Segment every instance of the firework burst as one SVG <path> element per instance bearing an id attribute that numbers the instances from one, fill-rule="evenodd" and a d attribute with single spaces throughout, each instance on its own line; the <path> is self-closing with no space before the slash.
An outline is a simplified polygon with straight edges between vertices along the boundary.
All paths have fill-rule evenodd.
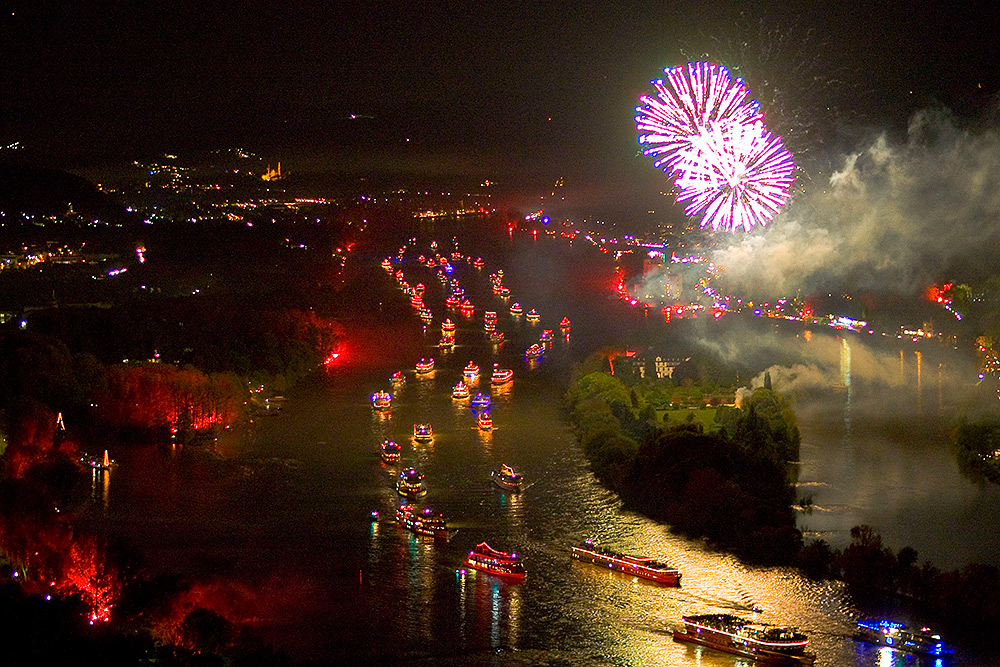
<path id="1" fill-rule="evenodd" d="M 739 228 L 749 231 L 755 224 L 764 225 L 775 216 L 788 197 L 788 189 L 793 182 L 794 162 L 780 139 L 767 132 L 758 106 L 740 79 L 732 79 L 726 68 L 708 63 L 689 63 L 685 67 L 665 69 L 666 79 L 652 82 L 657 90 L 657 97 L 643 96 L 637 111 L 636 121 L 644 154 L 655 158 L 654 165 L 673 177 L 678 188 L 677 201 L 685 204 L 687 216 L 702 216 L 701 225 L 732 232 Z"/>

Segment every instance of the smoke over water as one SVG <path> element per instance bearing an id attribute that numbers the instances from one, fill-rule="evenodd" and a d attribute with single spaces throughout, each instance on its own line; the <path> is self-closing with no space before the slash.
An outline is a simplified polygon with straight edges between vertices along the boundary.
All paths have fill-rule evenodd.
<path id="1" fill-rule="evenodd" d="M 816 181 L 765 229 L 731 237 L 732 244 L 716 251 L 710 258 L 724 268 L 728 292 L 784 295 L 803 290 L 848 288 L 912 295 L 943 279 L 965 280 L 1000 266 L 995 249 L 1000 241 L 1000 131 L 994 126 L 974 131 L 958 128 L 947 112 L 927 109 L 912 116 L 904 143 L 894 143 L 884 133 L 858 152 L 844 157 L 840 167 L 824 182 Z"/>

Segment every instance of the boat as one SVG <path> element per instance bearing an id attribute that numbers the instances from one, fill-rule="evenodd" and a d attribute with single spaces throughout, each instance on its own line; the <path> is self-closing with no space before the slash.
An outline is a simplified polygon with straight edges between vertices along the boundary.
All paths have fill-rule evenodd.
<path id="1" fill-rule="evenodd" d="M 434 362 L 433 358 L 426 359 L 422 358 L 415 366 L 416 373 L 430 373 L 434 368 Z"/>
<path id="2" fill-rule="evenodd" d="M 419 315 L 422 320 L 428 325 L 433 319 L 433 315 L 431 311 L 426 308 L 421 308 Z"/>
<path id="3" fill-rule="evenodd" d="M 773 625 L 749 620 L 728 614 L 708 614 L 683 617 L 684 627 L 672 629 L 674 641 L 698 644 L 736 655 L 751 658 L 761 663 L 777 665 L 814 665 L 816 655 L 804 652 L 809 639 L 794 628 Z"/>
<path id="4" fill-rule="evenodd" d="M 440 339 L 437 346 L 441 349 L 450 349 L 454 348 L 455 344 L 455 340 L 454 336 L 450 335 L 443 335 Z"/>
<path id="5" fill-rule="evenodd" d="M 426 493 L 426 488 L 423 483 L 424 475 L 413 467 L 400 471 L 396 484 L 397 493 L 405 497 L 415 497 Z"/>
<path id="6" fill-rule="evenodd" d="M 417 296 L 422 297 L 425 292 L 425 286 L 421 283 L 417 283 L 414 288 L 414 292 Z"/>
<path id="7" fill-rule="evenodd" d="M 495 324 L 497 319 L 497 313 L 494 311 L 486 311 L 484 314 L 484 322 L 491 322 Z"/>
<path id="8" fill-rule="evenodd" d="M 498 363 L 494 363 L 494 369 L 491 378 L 491 384 L 496 385 L 501 385 L 513 380 L 513 370 L 509 369 L 500 369 Z"/>
<path id="9" fill-rule="evenodd" d="M 460 310 L 463 315 L 473 315 L 475 308 L 473 303 L 467 299 L 463 299 L 460 305 Z"/>
<path id="10" fill-rule="evenodd" d="M 401 446 L 395 442 L 390 440 L 386 440 L 381 443 L 381 454 L 382 460 L 386 463 L 394 463 L 400 461 L 401 450 Z"/>
<path id="11" fill-rule="evenodd" d="M 442 323 L 441 328 L 442 332 L 442 336 L 453 336 L 456 328 L 455 324 L 450 318 L 446 318 Z"/>
<path id="12" fill-rule="evenodd" d="M 413 296 L 411 299 L 411 305 L 414 309 L 421 310 L 424 304 L 422 298 L 418 296 Z"/>
<path id="13" fill-rule="evenodd" d="M 491 471 L 491 477 L 494 484 L 505 490 L 520 491 L 523 481 L 523 476 L 519 474 L 512 468 L 506 464 L 502 464 L 500 469 Z"/>
<path id="14" fill-rule="evenodd" d="M 938 656 L 953 654 L 954 650 L 944 644 L 940 635 L 932 632 L 929 628 L 924 627 L 919 630 L 909 628 L 902 623 L 886 620 L 863 620 L 857 622 L 856 631 L 854 638 L 859 641 L 886 646 L 905 652 L 923 655 Z"/>
<path id="15" fill-rule="evenodd" d="M 494 332 L 496 329 L 496 322 L 486 321 L 484 323 L 484 330 L 487 332 Z"/>
<path id="16" fill-rule="evenodd" d="M 535 309 L 531 309 L 526 316 L 526 320 L 530 323 L 534 323 L 539 321 L 540 317 L 539 313 Z"/>
<path id="17" fill-rule="evenodd" d="M 452 393 L 452 397 L 455 399 L 465 399 L 469 398 L 470 393 L 469 388 L 464 382 L 460 380 L 453 388 Z"/>
<path id="18" fill-rule="evenodd" d="M 492 430 L 493 426 L 492 420 L 488 412 L 485 411 L 479 414 L 478 421 L 478 428 L 484 431 L 488 431 Z"/>
<path id="19" fill-rule="evenodd" d="M 485 263 L 482 259 L 481 257 L 477 257 L 477 259 L 473 260 L 472 265 L 474 267 L 478 269 L 482 269 L 484 267 Z"/>
<path id="20" fill-rule="evenodd" d="M 499 344 L 505 341 L 504 340 L 505 336 L 503 332 L 491 331 L 488 337 L 490 342 L 495 344 Z"/>
<path id="21" fill-rule="evenodd" d="M 396 510 L 396 519 L 399 524 L 408 530 L 416 534 L 442 539 L 447 539 L 449 534 L 444 516 L 428 507 L 420 509 L 411 504 L 404 504 Z"/>
<path id="22" fill-rule="evenodd" d="M 523 309 L 521 305 L 517 302 L 516 302 L 511 305 L 510 310 L 510 314 L 513 316 L 519 316 L 523 314 Z"/>
<path id="23" fill-rule="evenodd" d="M 478 376 L 480 371 L 479 366 L 470 360 L 470 361 L 467 365 L 463 370 L 463 378 L 467 382 L 471 382 L 475 380 Z"/>
<path id="24" fill-rule="evenodd" d="M 498 293 L 501 298 L 507 298 L 509 297 L 511 293 L 508 287 L 500 287 L 499 291 Z"/>
<path id="25" fill-rule="evenodd" d="M 372 394 L 371 398 L 374 410 L 385 410 L 390 408 L 392 396 L 388 391 L 380 390 Z"/>
<path id="26" fill-rule="evenodd" d="M 391 260 L 389 258 L 385 258 L 381 264 L 382 268 L 391 274 L 393 271 Z"/>
<path id="27" fill-rule="evenodd" d="M 568 317 L 564 317 L 560 322 L 559 327 L 563 333 L 568 332 L 571 328 L 571 322 Z"/>
<path id="28" fill-rule="evenodd" d="M 540 342 L 550 342 L 554 339 L 553 329 L 543 329 L 542 333 L 540 337 Z"/>
<path id="29" fill-rule="evenodd" d="M 460 304 L 460 297 L 453 293 L 445 299 L 445 303 L 447 307 L 452 308 L 458 307 Z"/>
<path id="30" fill-rule="evenodd" d="M 428 423 L 422 423 L 413 425 L 413 439 L 419 442 L 427 442 L 433 440 L 433 433 L 431 425 Z"/>
<path id="31" fill-rule="evenodd" d="M 80 462 L 85 465 L 96 471 L 109 471 L 114 464 L 115 466 L 115 461 L 109 457 L 109 453 L 107 449 L 105 449 L 102 458 L 85 454 L 80 457 Z"/>
<path id="32" fill-rule="evenodd" d="M 536 359 L 540 357 L 544 354 L 544 347 L 538 343 L 534 343 L 526 349 L 525 356 L 529 359 Z"/>
<path id="33" fill-rule="evenodd" d="M 490 403 L 490 396 L 478 392 L 471 402 L 472 407 L 477 408 L 485 408 L 489 407 Z"/>
<path id="34" fill-rule="evenodd" d="M 474 569 L 506 579 L 520 581 L 524 579 L 525 573 L 522 561 L 516 553 L 508 553 L 496 550 L 491 547 L 485 542 L 481 542 L 470 551 L 465 564 Z"/>
<path id="35" fill-rule="evenodd" d="M 405 382 L 405 378 L 402 371 L 396 371 L 390 376 L 389 380 L 392 385 L 397 388 Z"/>
<path id="36" fill-rule="evenodd" d="M 605 567 L 609 569 L 645 579 L 668 586 L 680 586 L 681 574 L 676 568 L 648 557 L 620 554 L 594 545 L 593 540 L 587 540 L 583 544 L 572 547 L 572 557 L 581 561 Z"/>

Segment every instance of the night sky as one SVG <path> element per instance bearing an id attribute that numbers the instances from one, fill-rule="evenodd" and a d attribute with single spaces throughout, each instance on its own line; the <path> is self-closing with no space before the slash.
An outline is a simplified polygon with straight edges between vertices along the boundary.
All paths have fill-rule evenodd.
<path id="1" fill-rule="evenodd" d="M 704 54 L 740 71 L 791 149 L 811 159 L 846 150 L 859 134 L 877 127 L 904 132 L 908 116 L 927 105 L 943 105 L 970 122 L 982 122 L 999 90 L 996 6 L 989 2 L 949 8 L 938 2 L 876 3 L 590 2 L 471 3 L 467 2 L 204 2 L 52 2 L 17 1 L 0 18 L 0 116 L 0 141 L 21 141 L 22 153 L 51 166 L 79 169 L 161 153 L 243 146 L 297 170 L 382 170 L 549 182 L 562 175 L 572 184 L 606 192 L 639 180 L 644 188 L 663 178 L 637 157 L 633 113 L 638 98 L 663 68 Z"/>

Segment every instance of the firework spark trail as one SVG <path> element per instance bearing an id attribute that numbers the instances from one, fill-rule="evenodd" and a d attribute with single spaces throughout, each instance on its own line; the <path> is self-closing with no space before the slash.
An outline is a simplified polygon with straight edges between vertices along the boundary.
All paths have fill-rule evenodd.
<path id="1" fill-rule="evenodd" d="M 637 107 L 636 123 L 640 132 L 639 143 L 645 145 L 644 154 L 655 157 L 654 166 L 668 172 L 675 180 L 678 189 L 677 202 L 686 204 L 685 213 L 690 216 L 702 215 L 702 227 L 709 225 L 715 230 L 735 231 L 738 227 L 748 231 L 756 224 L 764 225 L 774 217 L 786 200 L 793 180 L 794 164 L 780 138 L 773 136 L 765 129 L 760 111 L 740 79 L 732 80 L 726 68 L 706 63 L 689 63 L 686 67 L 666 69 L 667 81 L 652 81 L 658 92 L 658 100 L 647 96 L 640 98 L 645 106 Z"/>

